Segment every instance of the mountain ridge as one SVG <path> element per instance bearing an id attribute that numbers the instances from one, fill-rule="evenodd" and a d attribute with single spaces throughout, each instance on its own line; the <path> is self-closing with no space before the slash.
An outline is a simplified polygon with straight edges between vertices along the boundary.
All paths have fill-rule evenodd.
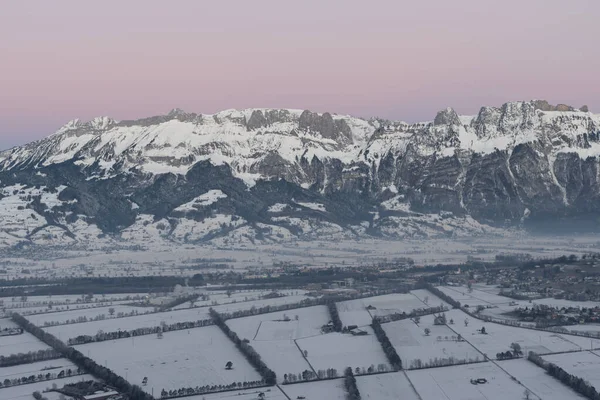
<path id="1" fill-rule="evenodd" d="M 301 238 L 382 236 L 392 238 L 501 233 L 521 226 L 530 219 L 575 218 L 598 214 L 600 194 L 600 116 L 581 109 L 534 100 L 481 108 L 476 116 L 459 116 L 451 107 L 438 112 L 432 121 L 410 124 L 405 122 L 360 118 L 312 111 L 262 108 L 223 111 L 205 116 L 176 109 L 164 115 L 123 122 L 100 116 L 88 122 L 72 120 L 47 138 L 0 152 L 0 218 L 10 222 L 0 229 L 0 244 L 90 242 L 95 236 L 114 241 L 136 241 L 133 231 L 154 239 L 193 243 L 260 240 L 275 241 Z"/>

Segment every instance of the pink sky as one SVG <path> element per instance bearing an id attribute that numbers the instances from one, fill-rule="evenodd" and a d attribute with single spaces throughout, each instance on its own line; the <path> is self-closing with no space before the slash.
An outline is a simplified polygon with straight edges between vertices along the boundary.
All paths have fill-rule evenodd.
<path id="1" fill-rule="evenodd" d="M 175 106 L 191 112 L 208 113 L 230 108 L 265 107 L 297 108 L 412 121 L 433 119 L 436 111 L 450 105 L 462 113 L 476 113 L 481 105 L 498 105 L 511 100 L 546 99 L 553 103 L 588 104 L 593 112 L 600 112 L 600 0 L 542 0 L 370 1 L 358 0 L 324 1 L 246 0 L 100 1 L 62 0 L 45 1 L 0 0 L 0 149 L 46 136 L 71 119 L 107 115 L 120 120 L 166 113 Z"/>

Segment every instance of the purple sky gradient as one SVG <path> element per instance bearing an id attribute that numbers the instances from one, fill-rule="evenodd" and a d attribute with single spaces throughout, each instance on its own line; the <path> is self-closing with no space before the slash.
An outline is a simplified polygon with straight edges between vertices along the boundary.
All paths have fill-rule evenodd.
<path id="1" fill-rule="evenodd" d="M 412 121 L 433 119 L 435 112 L 449 105 L 461 113 L 475 114 L 481 105 L 498 105 L 511 100 L 545 99 L 553 103 L 588 104 L 593 112 L 600 112 L 600 0 L 548 0 L 366 1 L 362 0 L 322 1 L 245 0 L 101 1 L 62 0 L 44 1 L 0 0 L 0 149 L 46 136 L 71 119 L 107 115 L 120 120 L 166 113 L 175 106 L 191 112 L 208 113 L 230 108 L 265 107 L 297 108 Z"/>

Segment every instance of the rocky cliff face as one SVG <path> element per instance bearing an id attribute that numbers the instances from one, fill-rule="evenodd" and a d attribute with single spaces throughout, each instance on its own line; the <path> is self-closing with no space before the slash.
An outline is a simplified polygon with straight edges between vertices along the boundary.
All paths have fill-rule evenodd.
<path id="1" fill-rule="evenodd" d="M 134 121 L 115 121 L 109 118 L 97 118 L 88 122 L 72 121 L 48 138 L 0 153 L 0 242 L 4 247 L 26 242 L 47 243 L 162 240 L 192 243 L 207 241 L 219 243 L 290 240 L 296 238 L 378 236 L 394 237 L 477 234 L 549 220 L 573 221 L 597 216 L 600 209 L 600 116 L 564 105 L 553 106 L 543 101 L 507 103 L 500 107 L 482 107 L 477 116 L 460 116 L 450 108 L 439 112 L 432 122 L 412 124 L 291 110 L 256 109 L 201 115 L 175 110 L 166 115 Z"/>

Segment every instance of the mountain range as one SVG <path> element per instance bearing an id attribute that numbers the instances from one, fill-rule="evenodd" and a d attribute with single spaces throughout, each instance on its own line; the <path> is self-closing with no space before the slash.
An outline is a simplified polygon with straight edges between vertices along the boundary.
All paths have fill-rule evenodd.
<path id="1" fill-rule="evenodd" d="M 600 207 L 600 116 L 586 109 L 537 101 L 510 102 L 498 107 L 482 107 L 476 116 L 459 116 L 451 107 L 437 113 L 432 122 L 412 123 L 285 109 L 228 110 L 209 115 L 174 110 L 165 115 L 122 122 L 104 116 L 87 122 L 73 120 L 43 140 L 0 152 L 0 247 L 74 244 L 94 246 L 116 243 L 147 245 L 154 242 L 228 245 L 297 240 L 381 237 L 394 239 L 442 236 L 501 235 L 515 230 L 596 229 Z"/>

